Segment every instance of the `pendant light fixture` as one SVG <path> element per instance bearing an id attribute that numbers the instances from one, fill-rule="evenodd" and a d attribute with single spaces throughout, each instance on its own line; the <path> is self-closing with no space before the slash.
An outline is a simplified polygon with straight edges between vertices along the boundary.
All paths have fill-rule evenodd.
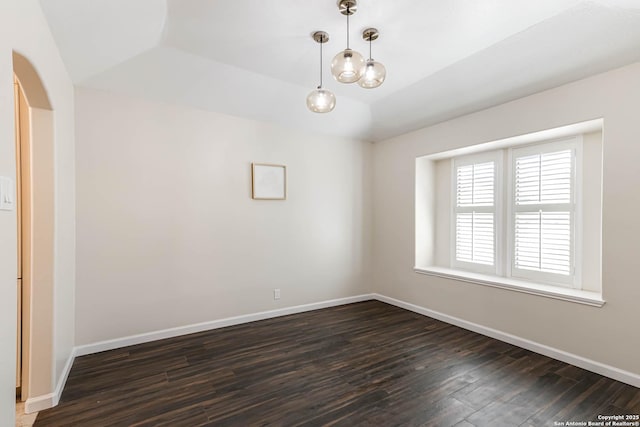
<path id="1" fill-rule="evenodd" d="M 307 106 L 312 112 L 323 113 L 331 112 L 335 108 L 336 102 L 335 95 L 330 91 L 323 88 L 323 83 L 322 62 L 323 58 L 322 51 L 322 45 L 330 40 L 327 33 L 322 31 L 317 31 L 311 36 L 315 41 L 320 44 L 320 83 L 316 90 L 312 91 L 307 97 Z"/>
<path id="2" fill-rule="evenodd" d="M 357 11 L 357 0 L 337 0 L 337 4 L 341 14 L 347 17 L 347 44 L 346 49 L 336 55 L 331 64 L 331 71 L 334 78 L 341 83 L 356 83 L 360 86 L 367 89 L 378 88 L 386 79 L 386 67 L 381 63 L 372 59 L 372 41 L 379 38 L 379 31 L 375 28 L 366 28 L 362 34 L 363 39 L 369 43 L 369 59 L 365 61 L 361 54 L 351 49 L 349 44 L 350 28 L 349 18 Z M 317 31 L 312 34 L 313 39 L 320 44 L 320 85 L 306 97 L 307 106 L 312 112 L 321 113 L 331 112 L 335 108 L 336 98 L 332 92 L 323 88 L 323 50 L 322 45 L 330 40 L 327 32 Z"/>
<path id="3" fill-rule="evenodd" d="M 379 33 L 377 29 L 373 28 L 369 28 L 363 31 L 363 39 L 369 42 L 369 58 L 366 62 L 366 65 L 363 74 L 358 83 L 361 87 L 369 89 L 379 87 L 384 81 L 386 77 L 386 69 L 384 65 L 372 59 L 371 50 L 371 43 L 379 37 Z"/>
<path id="4" fill-rule="evenodd" d="M 357 0 L 338 0 L 339 11 L 347 17 L 347 45 L 346 49 L 336 55 L 333 59 L 331 66 L 331 71 L 333 76 L 338 82 L 345 83 L 355 83 L 361 78 L 366 64 L 362 55 L 356 51 L 350 50 L 349 39 L 349 17 L 357 11 Z"/>

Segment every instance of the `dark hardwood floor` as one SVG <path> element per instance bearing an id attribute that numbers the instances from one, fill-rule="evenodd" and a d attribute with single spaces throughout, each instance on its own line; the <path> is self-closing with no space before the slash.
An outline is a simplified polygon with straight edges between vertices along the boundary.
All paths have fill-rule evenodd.
<path id="1" fill-rule="evenodd" d="M 601 376 L 496 340 L 379 302 L 370 301 L 278 318 L 139 345 L 77 358 L 58 407 L 40 413 L 34 426 L 83 426 L 320 426 L 554 426 L 554 422 L 597 420 L 598 415 L 640 414 L 640 389 Z"/>

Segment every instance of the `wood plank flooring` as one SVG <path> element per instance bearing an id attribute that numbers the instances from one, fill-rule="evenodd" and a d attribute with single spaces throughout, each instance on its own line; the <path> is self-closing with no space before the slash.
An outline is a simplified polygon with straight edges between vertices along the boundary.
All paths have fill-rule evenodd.
<path id="1" fill-rule="evenodd" d="M 505 343 L 376 301 L 359 303 L 299 314 L 149 343 L 77 358 L 58 407 L 39 413 L 35 427 L 168 426 L 461 426 L 554 426 L 554 422 L 595 420 L 598 415 L 640 414 L 640 389 L 598 375 Z"/>

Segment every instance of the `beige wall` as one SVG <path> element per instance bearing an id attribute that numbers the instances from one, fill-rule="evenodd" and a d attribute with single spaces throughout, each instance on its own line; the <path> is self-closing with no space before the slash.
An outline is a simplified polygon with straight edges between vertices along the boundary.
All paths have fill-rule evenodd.
<path id="1" fill-rule="evenodd" d="M 640 63 L 626 67 L 385 141 L 374 146 L 374 281 L 376 292 L 530 340 L 635 373 L 640 375 L 640 331 L 637 314 L 640 291 L 638 284 L 637 256 L 640 252 L 640 229 L 637 224 L 637 212 L 640 207 L 640 169 L 635 165 L 640 155 L 640 129 L 637 116 L 640 93 Z M 414 253 L 414 173 L 416 157 L 589 120 L 604 117 L 603 170 L 603 295 L 607 303 L 603 309 L 495 288 L 417 274 L 413 271 Z"/>
<path id="2" fill-rule="evenodd" d="M 6 125 L 0 126 L 0 176 L 15 177 L 15 150 L 14 131 L 13 124 L 13 77 L 12 52 L 17 51 L 32 63 L 43 82 L 54 111 L 55 162 L 54 167 L 55 194 L 53 195 L 55 207 L 53 222 L 55 228 L 52 293 L 54 334 L 53 339 L 53 359 L 48 361 L 50 378 L 42 378 L 43 383 L 48 385 L 47 392 L 51 392 L 73 347 L 73 297 L 75 275 L 74 196 L 75 183 L 74 168 L 73 87 L 52 38 L 37 0 L 3 0 L 0 6 L 0 27 L 2 34 L 0 38 L 0 122 Z M 0 335 L 0 425 L 7 426 L 14 425 L 15 380 L 16 288 L 16 212 L 0 211 Z"/>
<path id="3" fill-rule="evenodd" d="M 372 146 L 368 143 L 291 131 L 269 124 L 202 111 L 126 98 L 88 89 L 77 89 L 76 104 L 77 154 L 78 276 L 76 318 L 76 346 L 85 344 L 250 313 L 362 294 L 370 291 L 369 264 L 371 213 L 370 167 Z M 263 162 L 287 165 L 288 195 L 287 201 L 256 201 L 251 199 L 250 162 Z M 274 302 L 272 289 L 281 288 L 282 299 Z"/>

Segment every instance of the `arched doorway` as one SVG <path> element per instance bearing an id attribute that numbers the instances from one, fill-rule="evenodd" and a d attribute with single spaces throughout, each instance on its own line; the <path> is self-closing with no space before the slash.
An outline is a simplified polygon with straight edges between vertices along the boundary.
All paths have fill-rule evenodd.
<path id="1" fill-rule="evenodd" d="M 46 90 L 37 72 L 28 59 L 14 51 L 13 58 L 16 111 L 16 129 L 17 177 L 20 205 L 18 209 L 18 263 L 19 307 L 21 311 L 18 328 L 21 354 L 17 365 L 21 368 L 16 380 L 20 388 L 20 399 L 26 402 L 27 413 L 38 409 L 38 400 L 43 396 L 51 394 L 53 390 L 54 347 L 53 341 L 54 263 L 54 121 L 53 110 Z"/>

